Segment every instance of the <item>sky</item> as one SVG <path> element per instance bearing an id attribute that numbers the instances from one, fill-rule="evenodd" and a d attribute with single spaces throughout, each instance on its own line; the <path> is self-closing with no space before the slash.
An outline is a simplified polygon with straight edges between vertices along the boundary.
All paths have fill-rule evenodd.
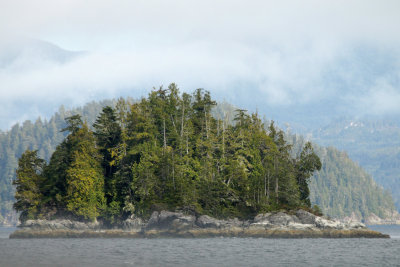
<path id="1" fill-rule="evenodd" d="M 337 112 L 349 112 L 349 106 L 354 113 L 377 114 L 400 114 L 400 36 L 398 29 L 400 22 L 400 1 L 395 0 L 369 1 L 338 0 L 246 1 L 225 0 L 179 1 L 148 0 L 144 1 L 110 0 L 64 0 L 12 1 L 0 0 L 0 129 L 7 130 L 12 124 L 28 119 L 35 120 L 37 116 L 48 117 L 62 104 L 68 107 L 76 107 L 92 100 L 125 96 L 139 97 L 148 93 L 152 87 L 176 82 L 182 91 L 190 92 L 197 88 L 209 90 L 219 100 L 225 100 L 252 110 L 261 110 L 274 116 L 288 111 L 287 120 L 291 118 L 289 111 L 299 109 L 307 116 L 305 106 L 317 106 L 328 115 L 332 107 Z M 49 57 L 44 50 L 29 49 L 31 42 L 26 40 L 41 40 L 55 45 L 64 50 L 85 52 L 65 61 Z M 8 59 L 14 53 L 16 58 Z"/>

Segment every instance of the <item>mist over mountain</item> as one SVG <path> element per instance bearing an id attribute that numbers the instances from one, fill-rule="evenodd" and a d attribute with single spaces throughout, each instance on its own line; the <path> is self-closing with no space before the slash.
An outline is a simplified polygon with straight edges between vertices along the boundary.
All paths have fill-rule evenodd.
<path id="1" fill-rule="evenodd" d="M 2 85 L 1 112 L 5 115 L 0 118 L 0 129 L 6 130 L 15 122 L 40 116 L 49 118 L 61 104 L 71 107 L 79 106 L 89 101 L 122 96 L 139 97 L 147 92 L 146 88 L 164 85 L 172 81 L 178 82 L 187 91 L 196 88 L 196 84 L 212 92 L 219 101 L 224 100 L 252 111 L 258 110 L 269 118 L 291 125 L 297 132 L 306 133 L 328 125 L 335 119 L 343 116 L 354 117 L 376 116 L 385 117 L 393 117 L 400 114 L 400 108 L 397 104 L 400 100 L 400 52 L 394 48 L 363 45 L 336 48 L 331 51 L 335 56 L 317 57 L 313 51 L 308 59 L 304 54 L 299 56 L 289 49 L 276 47 L 271 44 L 254 54 L 245 55 L 260 62 L 249 66 L 243 58 L 222 69 L 214 70 L 206 67 L 213 63 L 212 58 L 205 62 L 193 57 L 193 62 L 187 61 L 179 65 L 153 65 L 154 61 L 147 62 L 137 54 L 133 57 L 123 53 L 74 52 L 63 49 L 54 44 L 39 40 L 20 38 L 0 46 L 0 81 Z M 182 79 L 181 71 L 184 76 L 190 70 L 190 80 Z M 165 71 L 178 81 L 166 79 Z M 169 56 L 165 55 L 159 59 L 170 61 Z M 190 48 L 202 51 L 202 47 Z M 227 59 L 219 58 L 218 63 Z M 216 47 L 208 47 L 213 52 Z M 198 61 L 206 64 L 199 66 Z M 306 55 L 307 49 L 301 52 Z M 221 76 L 216 80 L 216 74 Z"/>
<path id="2" fill-rule="evenodd" d="M 84 52 L 77 52 L 65 50 L 54 44 L 42 40 L 26 38 L 17 38 L 4 42 L 0 47 L 0 69 L 24 70 L 37 68 L 45 64 L 52 64 L 57 65 L 64 64 L 84 54 Z"/>
<path id="3" fill-rule="evenodd" d="M 54 44 L 40 40 L 20 37 L 7 40 L 0 41 L 0 81 L 1 85 L 0 94 L 2 98 L 0 101 L 0 111 L 3 115 L 0 118 L 0 129 L 7 130 L 13 123 L 22 122 L 27 119 L 35 120 L 39 116 L 46 117 L 50 117 L 56 110 L 63 98 L 63 94 L 58 90 L 56 85 L 52 86 L 50 90 L 45 92 L 41 91 L 40 82 L 49 78 L 52 74 L 51 69 L 59 69 L 84 56 L 86 52 L 81 52 L 70 51 L 63 49 Z"/>

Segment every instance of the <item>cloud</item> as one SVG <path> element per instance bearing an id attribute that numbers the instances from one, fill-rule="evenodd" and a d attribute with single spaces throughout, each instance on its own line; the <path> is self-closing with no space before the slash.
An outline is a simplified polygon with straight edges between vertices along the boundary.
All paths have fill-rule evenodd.
<path id="1" fill-rule="evenodd" d="M 368 93 L 360 98 L 356 106 L 363 111 L 363 113 L 370 115 L 397 114 L 400 112 L 399 108 L 400 98 L 400 91 L 398 87 L 396 88 L 385 79 L 378 79 L 369 89 Z M 398 78 L 400 78 L 400 71 L 399 74 Z"/>
<path id="2" fill-rule="evenodd" d="M 183 90 L 190 91 L 199 87 L 210 90 L 219 98 L 234 102 L 255 103 L 259 106 L 290 107 L 343 98 L 347 105 L 357 103 L 359 113 L 367 105 L 379 106 L 385 101 L 397 100 L 398 80 L 387 78 L 399 72 L 400 53 L 397 48 L 400 43 L 398 32 L 400 3 L 395 0 L 379 1 L 245 1 L 179 1 L 143 0 L 133 1 L 79 0 L 41 1 L 3 1 L 0 5 L 0 25 L 8 25 L 0 29 L 0 56 L 15 36 L 28 36 L 49 41 L 67 49 L 89 51 L 85 54 L 65 62 L 26 53 L 18 54 L 18 60 L 0 69 L 0 111 L 8 117 L 0 122 L 0 128 L 8 127 L 10 122 L 30 116 L 22 113 L 28 110 L 34 116 L 56 109 L 59 104 L 80 105 L 90 100 L 128 95 L 139 96 L 144 94 L 152 87 L 176 82 Z M 383 73 L 375 72 L 368 81 L 363 78 L 369 75 L 365 62 L 357 59 L 357 46 L 371 46 L 373 51 L 382 49 L 388 53 L 392 63 Z M 383 67 L 375 61 L 382 59 L 380 53 L 376 58 L 362 53 L 361 57 L 369 58 L 371 69 Z M 394 112 L 398 109 L 394 104 L 383 110 L 373 109 L 377 112 Z M 18 109 L 22 100 L 30 107 L 22 111 Z"/>
<path id="3" fill-rule="evenodd" d="M 38 35 L 66 35 L 73 38 L 86 35 L 86 41 L 94 37 L 99 40 L 116 34 L 129 35 L 147 35 L 168 36 L 172 39 L 198 38 L 202 39 L 241 40 L 250 38 L 251 41 L 261 42 L 267 38 L 286 40 L 307 39 L 318 36 L 324 39 L 329 38 L 365 38 L 398 40 L 397 27 L 399 20 L 398 13 L 400 4 L 397 0 L 375 1 L 346 1 L 342 0 L 320 1 L 315 0 L 295 1 L 253 1 L 223 0 L 217 1 L 147 0 L 127 1 L 89 0 L 85 1 L 73 0 L 62 0 L 58 1 L 44 0 L 39 1 L 18 0 L 2 2 L 0 22 L 14 32 Z"/>

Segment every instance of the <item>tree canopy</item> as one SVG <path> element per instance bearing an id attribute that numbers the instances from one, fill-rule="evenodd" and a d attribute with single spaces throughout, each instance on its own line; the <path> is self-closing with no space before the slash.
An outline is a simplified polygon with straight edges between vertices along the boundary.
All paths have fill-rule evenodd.
<path id="1" fill-rule="evenodd" d="M 176 85 L 172 84 L 167 88 L 154 89 L 148 97 L 132 104 L 120 99 L 115 107 L 108 106 L 104 107 L 91 128 L 77 115 L 66 118 L 67 126 L 63 129 L 69 133 L 52 155 L 48 164 L 37 156 L 37 152 L 27 150 L 20 159 L 16 182 L 16 210 L 21 211 L 21 221 L 30 218 L 53 218 L 59 216 L 69 216 L 84 220 L 101 219 L 112 224 L 133 215 L 147 217 L 155 209 L 177 209 L 219 217 L 232 217 L 247 218 L 258 213 L 283 209 L 310 208 L 308 182 L 313 173 L 321 168 L 321 164 L 310 143 L 306 143 L 298 157 L 293 157 L 291 151 L 292 146 L 285 141 L 284 133 L 272 123 L 266 127 L 257 114 L 249 114 L 244 110 L 237 110 L 232 124 L 224 118 L 216 119 L 211 112 L 216 103 L 207 91 L 198 88 L 192 95 L 186 93 L 180 94 Z"/>

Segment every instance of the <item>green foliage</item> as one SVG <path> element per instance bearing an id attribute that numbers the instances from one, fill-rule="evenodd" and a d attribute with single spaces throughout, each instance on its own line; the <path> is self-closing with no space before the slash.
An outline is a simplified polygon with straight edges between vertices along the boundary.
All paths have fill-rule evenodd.
<path id="1" fill-rule="evenodd" d="M 37 157 L 37 151 L 27 151 L 23 153 L 18 163 L 17 175 L 16 180 L 12 183 L 16 186 L 16 190 L 15 197 L 16 201 L 14 205 L 15 210 L 21 212 L 20 218 L 22 222 L 23 221 L 37 217 L 40 213 L 40 209 L 42 196 L 41 188 L 43 181 L 42 172 L 45 165 L 45 161 Z"/>
<path id="2" fill-rule="evenodd" d="M 208 93 L 199 89 L 192 95 L 185 93 L 181 95 L 174 84 L 165 89 L 153 90 L 148 97 L 136 102 L 128 99 L 98 103 L 93 102 L 71 112 L 61 108 L 48 122 L 39 120 L 34 123 L 26 122 L 21 126 L 16 125 L 8 132 L 0 134 L 0 212 L 6 218 L 12 207 L 14 191 L 10 181 L 14 180 L 18 159 L 26 149 L 37 150 L 38 157 L 49 161 L 49 166 L 44 166 L 39 176 L 41 194 L 36 195 L 40 203 L 32 208 L 27 218 L 42 217 L 73 216 L 90 219 L 96 217 L 113 223 L 134 214 L 148 217 L 153 209 L 180 209 L 220 217 L 248 217 L 258 212 L 295 208 L 300 206 L 311 211 L 310 203 L 318 204 L 325 213 L 333 217 L 348 216 L 353 212 L 361 216 L 372 213 L 385 217 L 385 211 L 393 209 L 391 198 L 364 173 L 348 158 L 327 152 L 335 149 L 324 149 L 314 145 L 315 152 L 304 140 L 291 140 L 299 137 L 287 136 L 272 123 L 262 123 L 256 114 L 248 114 L 243 110 L 238 110 L 225 103 L 217 106 Z M 97 205 L 83 205 L 95 199 L 82 192 L 81 205 L 72 205 L 72 185 L 83 189 L 88 187 L 86 177 L 92 181 L 100 178 L 98 186 L 104 178 L 103 194 L 106 201 L 99 195 Z M 90 134 L 78 135 L 84 125 L 80 116 L 70 117 L 79 113 L 89 125 L 95 124 L 95 146 Z M 93 146 L 87 146 L 84 153 L 82 143 L 89 136 Z M 321 170 L 311 177 L 312 172 L 318 169 L 318 161 L 313 153 L 321 158 Z M 84 212 L 86 208 L 95 206 L 94 212 Z M 307 196 L 307 183 L 310 183 L 310 197 Z"/>
<path id="3" fill-rule="evenodd" d="M 297 163 L 297 174 L 296 176 L 300 191 L 300 198 L 305 201 L 311 207 L 311 203 L 309 199 L 310 192 L 308 187 L 309 181 L 315 171 L 321 169 L 321 162 L 319 158 L 315 153 L 310 142 L 307 142 L 304 147 L 300 155 L 300 158 Z"/>
<path id="4" fill-rule="evenodd" d="M 95 220 L 99 216 L 101 211 L 105 209 L 104 186 L 104 179 L 102 169 L 100 163 L 100 157 L 96 149 L 95 142 L 93 135 L 86 125 L 75 132 L 75 138 L 79 138 L 79 143 L 77 148 L 72 155 L 73 159 L 70 166 L 66 171 L 66 180 L 67 186 L 65 199 L 67 210 L 78 216 L 81 216 L 85 219 Z"/>
<path id="5" fill-rule="evenodd" d="M 93 123 L 96 117 L 105 105 L 114 105 L 115 101 L 104 101 L 102 102 L 92 102 L 87 104 L 82 108 L 78 108 L 71 111 L 65 110 L 63 106 L 47 121 L 43 121 L 39 118 L 33 123 L 30 121 L 25 121 L 22 125 L 16 124 L 7 132 L 0 132 L 0 213 L 5 220 L 10 223 L 16 223 L 17 216 L 13 211 L 15 188 L 11 182 L 16 179 L 16 170 L 18 166 L 18 158 L 27 150 L 36 150 L 39 157 L 48 161 L 57 147 L 64 139 L 67 135 L 67 132 L 61 132 L 66 126 L 65 118 L 77 114 L 82 115 L 89 124 Z M 55 195 L 52 195 L 48 198 L 55 199 Z M 4 222 L 0 219 L 0 225 Z M 54 189 L 48 188 L 50 191 Z"/>
<path id="6" fill-rule="evenodd" d="M 340 119 L 313 133 L 316 142 L 322 145 L 329 146 L 334 146 L 341 150 L 347 151 L 350 157 L 361 165 L 367 172 L 371 174 L 376 182 L 381 185 L 387 190 L 390 191 L 398 211 L 400 211 L 400 179 L 399 175 L 400 171 L 400 130 L 398 116 L 393 118 L 371 117 L 360 119 Z"/>
<path id="7" fill-rule="evenodd" d="M 375 183 L 371 176 L 356 163 L 351 160 L 347 154 L 332 147 L 323 147 L 313 144 L 313 152 L 320 158 L 321 167 L 319 171 L 315 171 L 313 175 L 309 178 L 310 202 L 314 205 L 318 205 L 323 213 L 331 217 L 338 218 L 355 215 L 360 219 L 364 219 L 372 213 L 382 218 L 387 218 L 395 209 L 391 195 L 381 187 Z M 301 147 L 305 147 L 307 143 L 302 136 L 296 135 L 288 135 L 286 137 L 293 146 L 292 152 L 295 157 L 299 158 L 302 152 Z M 311 162 L 317 163 L 319 162 L 311 159 Z"/>
<path id="8" fill-rule="evenodd" d="M 314 204 L 312 208 L 314 214 L 318 216 L 322 216 L 322 214 L 323 214 L 321 209 L 318 205 Z"/>
<path id="9" fill-rule="evenodd" d="M 381 187 L 376 184 L 370 175 L 365 172 L 359 165 L 350 160 L 347 154 L 339 151 L 334 148 L 324 148 L 316 147 L 316 152 L 321 158 L 323 163 L 320 171 L 316 172 L 311 180 L 310 186 L 311 194 L 311 202 L 319 205 L 324 213 L 332 217 L 339 217 L 349 216 L 353 213 L 360 218 L 365 218 L 372 213 L 382 218 L 384 218 L 395 210 L 393 201 L 389 193 L 384 191 Z M 330 193 L 335 191 L 335 194 Z"/>
<path id="10" fill-rule="evenodd" d="M 105 187 L 105 195 L 108 203 L 112 202 L 116 194 L 114 175 L 117 170 L 117 166 L 115 162 L 116 155 L 115 154 L 116 149 L 120 147 L 119 146 L 122 140 L 121 131 L 121 126 L 117 120 L 117 116 L 114 109 L 109 106 L 105 106 L 102 111 L 93 125 L 95 130 L 94 134 L 96 137 L 97 144 L 100 152 L 102 156 L 102 166 L 104 171 Z"/>
<path id="11" fill-rule="evenodd" d="M 53 216 L 70 216 L 91 220 L 101 219 L 114 223 L 134 214 L 147 217 L 155 207 L 187 210 L 219 217 L 235 217 L 248 218 L 259 212 L 281 209 L 292 209 L 300 207 L 309 207 L 307 182 L 314 170 L 319 168 L 319 158 L 314 154 L 310 143 L 305 146 L 299 158 L 291 158 L 291 146 L 285 141 L 283 132 L 271 124 L 267 130 L 256 114 L 249 115 L 245 110 L 237 110 L 232 124 L 228 124 L 226 119 L 219 120 L 213 117 L 211 112 L 216 103 L 206 91 L 199 89 L 191 96 L 187 94 L 180 95 L 176 84 L 172 84 L 166 89 L 160 88 L 151 92 L 148 98 L 132 104 L 120 99 L 117 104 L 117 109 L 108 106 L 103 109 L 93 125 L 94 133 L 82 121 L 79 114 L 66 118 L 67 126 L 62 130 L 69 131 L 69 135 L 55 150 L 45 171 L 38 176 L 43 182 L 38 196 L 30 202 L 40 201 L 37 205 L 19 208 L 34 216 L 38 213 L 30 212 L 31 207 L 39 206 Z"/>
<path id="12" fill-rule="evenodd" d="M 67 123 L 67 127 L 66 127 L 60 131 L 62 132 L 69 131 L 69 132 L 74 133 L 80 129 L 83 123 L 80 115 L 78 114 L 68 117 L 65 119 Z"/>

